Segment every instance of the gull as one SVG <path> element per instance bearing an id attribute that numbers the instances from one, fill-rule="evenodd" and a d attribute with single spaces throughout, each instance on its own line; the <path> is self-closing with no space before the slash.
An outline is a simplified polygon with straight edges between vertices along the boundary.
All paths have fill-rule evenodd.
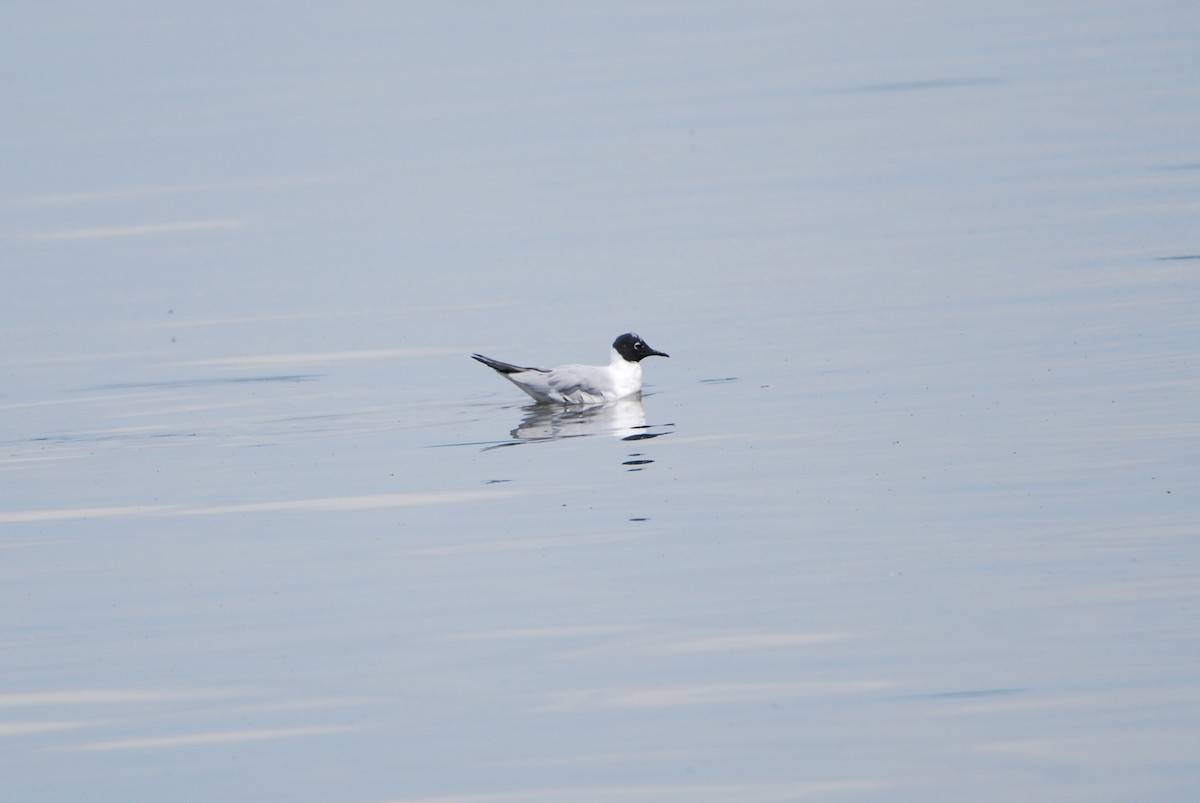
<path id="1" fill-rule="evenodd" d="M 616 338 L 612 345 L 610 364 L 606 366 L 566 365 L 550 369 L 517 366 L 477 354 L 470 355 L 476 360 L 492 368 L 540 403 L 577 404 L 598 404 L 638 396 L 642 387 L 642 369 L 639 361 L 649 356 L 670 356 L 652 348 L 635 333 L 625 333 Z"/>

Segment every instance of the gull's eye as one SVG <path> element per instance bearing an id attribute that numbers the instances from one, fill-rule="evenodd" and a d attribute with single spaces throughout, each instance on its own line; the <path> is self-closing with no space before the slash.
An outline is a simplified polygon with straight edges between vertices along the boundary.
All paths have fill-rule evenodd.
<path id="1" fill-rule="evenodd" d="M 640 341 L 636 342 L 635 341 L 634 348 L 637 349 L 642 349 L 645 345 Z"/>

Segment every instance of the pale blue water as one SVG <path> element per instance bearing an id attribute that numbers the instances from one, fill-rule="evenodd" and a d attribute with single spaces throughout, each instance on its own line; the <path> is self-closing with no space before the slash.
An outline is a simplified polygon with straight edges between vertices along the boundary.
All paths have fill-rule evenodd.
<path id="1" fill-rule="evenodd" d="M 141 4 L 10 5 L 0 37 L 5 66 L 0 217 L 0 797 L 6 800 L 589 801 L 628 800 L 1190 800 L 1200 782 L 1199 478 L 1200 416 L 1200 71 L 1193 4 L 1059 3 L 981 9 L 951 4 L 620 4 L 590 11 L 548 5 L 207 7 L 201 12 Z M 644 401 L 594 411 L 542 410 L 468 356 L 473 350 L 521 363 L 604 362 L 613 336 L 632 329 L 673 357 L 647 362 Z"/>

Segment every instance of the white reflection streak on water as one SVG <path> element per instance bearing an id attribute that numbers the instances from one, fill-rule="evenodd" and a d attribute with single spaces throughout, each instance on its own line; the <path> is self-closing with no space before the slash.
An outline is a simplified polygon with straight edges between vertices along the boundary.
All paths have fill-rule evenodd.
<path id="1" fill-rule="evenodd" d="M 450 503 L 495 498 L 514 495 L 516 491 L 460 491 L 425 493 L 407 493 L 292 500 L 241 504 L 187 509 L 181 512 L 191 515 L 255 512 L 304 512 L 361 510 Z"/>
<path id="2" fill-rule="evenodd" d="M 77 746 L 75 750 L 96 751 L 200 746 L 303 737 L 350 731 L 359 729 L 348 726 L 301 726 L 303 727 L 262 729 L 234 730 L 127 739 L 90 743 Z"/>
<path id="3" fill-rule="evenodd" d="M 14 523 L 115 517 L 136 516 L 173 511 L 174 505 L 133 505 L 125 506 L 17 511 L 0 513 L 0 523 Z"/>
<path id="4" fill-rule="evenodd" d="M 390 348 L 369 350 L 258 355 L 202 359 L 187 361 L 183 365 L 214 367 L 262 367 L 266 366 L 323 363 L 388 358 L 399 358 L 459 353 L 461 349 L 437 348 Z"/>
<path id="5" fill-rule="evenodd" d="M 1162 732 L 1153 725 L 1126 729 L 1123 741 L 1128 745 L 1146 745 L 1141 748 L 1133 747 L 1120 754 L 1113 754 L 1111 735 L 1080 733 L 1067 735 L 991 742 L 980 744 L 975 749 L 982 753 L 1003 755 L 1013 759 L 1060 762 L 1064 764 L 1085 765 L 1094 761 L 1097 755 L 1103 755 L 1117 766 L 1136 766 L 1151 755 L 1156 762 L 1186 766 L 1194 761 L 1194 750 L 1188 750 L 1187 737 L 1169 743 L 1166 749 L 1160 747 Z"/>
<path id="6" fill-rule="evenodd" d="M 93 724 L 87 721 L 56 721 L 7 722 L 0 724 L 0 737 L 40 733 L 48 733 L 58 731 L 78 729 Z"/>
<path id="7" fill-rule="evenodd" d="M 704 705 L 719 705 L 767 700 L 792 699 L 831 695 L 851 695 L 878 691 L 894 687 L 894 682 L 864 680 L 860 681 L 818 681 L 709 684 L 685 684 L 647 688 L 613 689 L 586 689 L 548 694 L 544 706 L 545 710 L 561 712 L 581 710 L 647 708 Z"/>
<path id="8" fill-rule="evenodd" d="M 127 187 L 101 190 L 47 194 L 22 197 L 3 202 L 4 206 L 45 206 L 102 203 L 133 199 L 242 190 L 265 190 L 324 185 L 348 180 L 348 175 L 332 174 L 303 175 L 269 178 L 187 184 L 156 185 L 140 187 Z"/>
<path id="9" fill-rule="evenodd" d="M 37 720 L 15 721 L 0 724 L 0 737 L 108 726 L 121 722 L 140 722 L 141 716 L 129 714 L 129 706 L 175 704 L 190 702 L 203 703 L 206 707 L 238 699 L 252 700 L 258 695 L 252 689 L 230 687 L 222 689 L 185 689 L 170 691 L 132 689 L 86 689 L 0 694 L 0 708 L 14 709 L 70 706 L 107 707 L 106 711 L 115 713 L 88 720 Z M 98 751 L 201 746 L 294 738 L 360 730 L 365 726 L 330 725 L 305 725 L 292 727 L 231 729 L 137 737 L 66 745 L 61 749 L 75 751 Z M 322 700 L 309 699 L 298 705 L 293 701 L 266 705 L 266 710 L 296 710 L 334 706 L 344 707 L 349 701 L 344 697 Z M 261 701 L 244 710 L 263 709 Z"/>
<path id="10" fill-rule="evenodd" d="M 300 499 L 199 507 L 175 505 L 154 505 L 20 511 L 0 513 L 0 523 L 25 522 L 155 514 L 166 515 L 198 515 L 264 512 L 330 512 L 441 504 L 499 498 L 515 495 L 517 491 L 505 490 L 404 493 Z"/>
<path id="11" fill-rule="evenodd" d="M 205 220 L 103 227 L 95 227 L 57 231 L 44 231 L 23 233 L 9 236 L 10 238 L 27 242 L 51 242 L 178 234 L 235 229 L 245 225 L 245 221 L 234 219 Z"/>
<path id="12" fill-rule="evenodd" d="M 558 656 L 565 659 L 591 661 L 602 655 L 618 655 L 675 653 L 736 652 L 770 650 L 822 645 L 861 638 L 861 634 L 846 632 L 775 632 L 751 634 L 728 634 L 674 641 L 660 633 L 651 633 L 640 627 L 613 624 L 605 625 L 553 626 L 529 628 L 512 628 L 447 635 L 442 640 L 457 641 L 550 641 L 585 638 L 604 641 L 580 646 L 559 645 Z"/>
<path id="13" fill-rule="evenodd" d="M 193 699 L 206 699 L 227 696 L 230 692 L 226 690 L 192 690 L 168 692 L 133 689 L 76 689 L 72 690 L 0 694 L 0 708 L 58 705 L 126 704 L 148 702 L 158 702 Z"/>

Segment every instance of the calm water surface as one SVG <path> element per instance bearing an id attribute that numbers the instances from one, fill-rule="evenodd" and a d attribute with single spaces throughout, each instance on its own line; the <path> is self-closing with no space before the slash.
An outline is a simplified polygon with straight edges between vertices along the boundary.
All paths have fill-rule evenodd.
<path id="1" fill-rule="evenodd" d="M 13 5 L 3 30 L 5 183 L 0 195 L 0 795 L 6 800 L 386 801 L 1191 800 L 1200 782 L 1200 481 L 1200 146 L 1200 70 L 1193 3 L 1055 2 L 971 10 L 956 4 L 619 4 L 595 11 L 518 6 L 209 8 L 202 14 L 147 4 Z M 613 336 L 633 329 L 673 358 L 647 362 L 645 398 L 595 410 L 542 409 L 467 356 L 474 351 L 529 364 L 604 361 Z"/>

